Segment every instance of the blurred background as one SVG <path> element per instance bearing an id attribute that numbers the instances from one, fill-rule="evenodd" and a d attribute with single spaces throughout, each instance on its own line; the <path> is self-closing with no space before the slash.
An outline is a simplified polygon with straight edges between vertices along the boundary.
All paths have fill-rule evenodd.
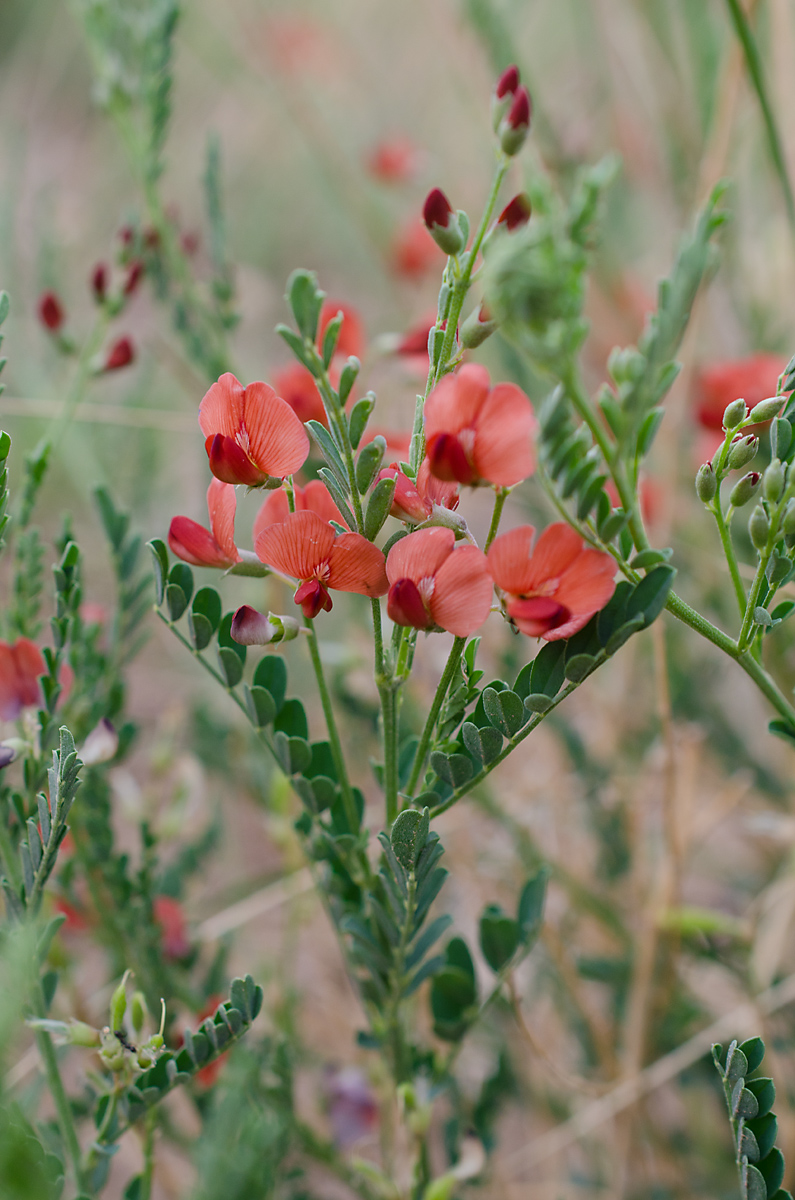
<path id="1" fill-rule="evenodd" d="M 396 4 L 192 0 L 180 17 L 159 205 L 199 293 L 225 278 L 228 364 L 242 380 L 274 380 L 290 359 L 273 326 L 288 318 L 282 294 L 292 268 L 314 269 L 330 297 L 355 309 L 362 322 L 363 385 L 379 392 L 378 427 L 405 432 L 428 365 L 424 349 L 444 261 L 419 221 L 424 196 L 435 185 L 477 220 L 494 166 L 488 101 L 498 71 L 517 61 L 535 102 L 529 149 L 513 166 L 505 201 L 540 169 L 567 195 L 580 167 L 617 154 L 621 165 L 608 194 L 588 290 L 587 382 L 598 388 L 611 348 L 635 343 L 683 232 L 720 178 L 729 179 L 729 215 L 709 285 L 698 298 L 645 487 L 653 544 L 673 547 L 680 592 L 726 628 L 734 606 L 715 533 L 693 491 L 694 471 L 716 446 L 723 407 L 740 394 L 751 403 L 770 394 L 794 346 L 795 221 L 787 180 L 795 171 L 795 9 L 789 0 L 744 4 L 757 41 L 768 120 L 724 0 L 405 0 Z M 763 995 L 754 1019 L 738 1018 L 737 1035 L 764 1034 L 778 1087 L 779 1144 L 795 1163 L 794 1011 L 766 1011 L 765 989 L 794 973 L 795 851 L 791 750 L 767 734 L 768 712 L 742 674 L 667 616 L 622 651 L 476 794 L 438 822 L 452 874 L 440 904 L 470 936 L 484 902 L 509 901 L 540 860 L 553 868 L 543 943 L 522 970 L 516 1005 L 498 1004 L 459 1058 L 460 1113 L 494 1154 L 472 1195 L 509 1198 L 733 1196 L 737 1190 L 722 1095 L 702 1044 L 669 1079 L 626 1108 L 612 1090 L 747 1000 Z M 211 378 L 201 352 L 191 352 L 175 306 L 151 267 L 95 349 L 98 366 L 119 337 L 130 338 L 134 360 L 74 390 L 75 361 L 40 320 L 41 295 L 55 292 L 66 316 L 60 333 L 83 347 L 96 324 L 91 278 L 99 262 L 118 280 L 128 279 L 130 236 L 145 245 L 153 208 L 118 126 L 106 115 L 83 19 L 92 6 L 47 0 L 2 0 L 0 21 L 0 285 L 11 294 L 0 418 L 15 442 L 11 477 L 73 397 L 75 418 L 62 429 L 36 513 L 48 544 L 69 512 L 85 556 L 85 601 L 110 611 L 113 584 L 91 490 L 104 484 L 144 537 L 163 536 L 176 512 L 204 522 L 209 474 L 195 413 Z M 223 939 L 231 970 L 249 970 L 267 985 L 264 1024 L 287 1038 L 295 1053 L 297 1106 L 307 1121 L 364 1157 L 378 1158 L 378 1067 L 355 1039 L 363 1020 L 292 829 L 298 803 L 261 757 L 234 710 L 153 616 L 129 673 L 131 715 L 140 730 L 134 753 L 111 773 L 114 829 L 124 847 L 143 818 L 159 831 L 166 860 L 206 833 L 201 869 L 179 896 L 186 939 L 207 968 Z M 320 631 L 349 738 L 363 745 L 353 773 L 374 804 L 375 700 L 362 609 L 340 603 Z M 154 1196 L 171 1197 L 232 1195 L 195 1152 L 195 1115 L 177 1101 L 171 1119 L 179 1135 L 162 1148 Z M 65 989 L 77 1009 L 99 1018 L 104 980 L 89 921 L 66 932 Z M 491 675 L 517 669 L 532 648 L 495 624 L 484 633 L 484 667 Z M 410 706 L 426 703 L 447 653 L 446 638 L 431 637 L 421 655 Z M 206 212 L 208 148 L 220 182 L 226 243 L 221 263 Z M 511 501 L 511 521 L 555 519 L 533 482 Z M 228 601 L 287 609 L 260 581 L 227 581 Z M 769 666 L 782 685 L 795 685 L 792 633 L 783 627 Z M 312 1168 L 278 1195 L 351 1195 Z M 500 380 L 516 368 L 498 335 L 474 354 Z M 591 1129 L 551 1139 L 551 1130 L 597 1101 Z M 296 691 L 309 677 L 297 643 L 285 649 Z M 129 1173 L 134 1147 L 114 1161 L 109 1196 Z M 238 544 L 248 546 L 254 499 L 240 506 Z M 488 527 L 479 499 L 466 502 L 477 535 Z M 540 401 L 548 385 L 541 378 L 522 381 Z M 31 1063 L 20 1059 L 15 1080 L 29 1087 Z"/>

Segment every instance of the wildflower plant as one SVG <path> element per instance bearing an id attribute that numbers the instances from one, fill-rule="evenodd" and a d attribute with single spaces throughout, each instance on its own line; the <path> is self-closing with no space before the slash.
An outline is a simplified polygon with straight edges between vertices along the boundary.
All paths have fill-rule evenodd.
<path id="1" fill-rule="evenodd" d="M 585 382 L 586 293 L 604 198 L 618 170 L 612 158 L 584 171 L 566 195 L 534 159 L 512 199 L 505 186 L 532 133 L 533 103 L 516 65 L 501 70 L 490 97 L 494 172 L 477 219 L 456 208 L 441 187 L 431 188 L 400 258 L 407 276 L 443 263 L 435 317 L 403 339 L 417 359 L 427 336 L 427 375 L 402 438 L 382 434 L 376 391 L 361 392 L 365 336 L 354 307 L 328 299 L 315 272 L 297 268 L 286 281 L 286 319 L 276 330 L 296 362 L 245 382 L 232 372 L 233 284 L 224 249 L 218 143 L 210 141 L 205 182 L 212 275 L 201 284 L 161 193 L 178 6 L 168 0 L 82 0 L 78 6 L 95 66 L 97 97 L 120 131 L 141 196 L 143 220 L 124 229 L 114 270 L 100 262 L 89 276 L 96 321 L 82 343 L 55 291 L 40 296 L 38 318 L 74 374 L 61 417 L 22 467 L 18 499 L 9 494 L 10 437 L 0 433 L 0 537 L 10 543 L 12 600 L 1 619 L 0 718 L 15 729 L 0 745 L 0 861 L 4 911 L 0 956 L 19 997 L 12 1018 L 33 1033 L 56 1116 L 48 1122 L 0 1090 L 0 1162 L 17 1155 L 28 1173 L 12 1194 L 81 1200 L 113 1192 L 112 1160 L 130 1130 L 140 1133 L 140 1169 L 123 1181 L 125 1200 L 151 1200 L 160 1138 L 179 1140 L 168 1097 L 183 1087 L 201 1129 L 195 1197 L 303 1195 L 305 1163 L 324 1169 L 365 1200 L 451 1200 L 488 1180 L 495 1116 L 513 1086 L 506 1052 L 474 1104 L 467 1099 L 459 1060 L 492 1023 L 511 1021 L 534 1043 L 520 1006 L 526 959 L 540 956 L 548 878 L 567 874 L 532 853 L 510 903 L 489 897 L 468 934 L 449 912 L 442 814 L 487 795 L 484 786 L 542 725 L 565 730 L 566 701 L 664 612 L 726 655 L 754 683 L 774 714 L 770 731 L 795 742 L 795 706 L 764 650 L 795 610 L 783 589 L 795 572 L 795 358 L 779 370 L 773 396 L 729 399 L 720 420 L 721 443 L 697 471 L 694 490 L 715 525 L 737 611 L 730 633 L 675 592 L 677 547 L 657 546 L 643 504 L 644 465 L 660 429 L 692 306 L 714 259 L 725 188 L 716 186 L 682 244 L 637 345 L 614 350 L 595 394 Z M 321 899 L 363 1014 L 358 1046 L 377 1060 L 378 1104 L 366 1087 L 330 1087 L 337 1143 L 318 1134 L 293 1090 L 302 1052 L 291 1025 L 249 973 L 227 981 L 225 944 L 209 963 L 186 925 L 181 898 L 218 836 L 184 829 L 176 863 L 149 819 L 139 822 L 135 855 L 122 847 L 114 823 L 112 770 L 128 758 L 139 734 L 128 712 L 127 670 L 147 633 L 153 589 L 157 616 L 248 723 L 251 745 Z M 135 363 L 138 347 L 113 324 L 142 284 L 168 309 L 196 383 L 196 459 L 206 468 L 208 525 L 175 513 L 164 536 L 150 538 L 151 576 L 142 565 L 142 537 L 106 487 L 94 494 L 116 586 L 115 613 L 103 629 L 85 613 L 83 557 L 67 520 L 53 550 L 53 596 L 45 599 L 43 534 L 31 523 L 53 456 L 87 389 Z M 751 1078 L 765 1050 L 759 1037 L 712 1052 L 728 1101 L 742 1196 L 786 1198 L 770 1080 Z M 110 987 L 102 1021 L 71 1011 L 56 970 L 62 926 L 81 915 L 94 923 Z M 332 669 L 327 632 L 342 610 L 366 634 L 374 697 L 370 730 L 352 738 L 351 705 Z M 625 1007 L 627 974 L 640 968 L 626 959 L 580 965 L 612 983 L 617 1013 Z M 595 804 L 606 877 L 626 870 L 610 815 Z M 346 1129 L 381 1123 L 381 1151 L 362 1158 L 346 1153 Z M 595 796 L 602 782 L 573 733 L 567 742 Z M 511 379 L 475 360 L 482 346 L 494 338 Z M 268 1035 L 218 1065 L 263 1013 Z M 63 1069 L 64 1048 L 83 1059 L 79 1091 Z M 373 173 L 392 182 L 408 168 L 383 155 Z M 596 917 L 626 941 L 626 930 L 589 895 Z M 487 643 L 503 645 L 501 676 L 492 678 Z M 427 697 L 421 691 L 442 644 L 446 656 Z M 580 1005 L 584 1041 L 598 1058 L 599 1041 Z M 249 534 L 241 528 L 252 492 L 260 503 Z M 689 914 L 683 907 L 666 916 L 684 937 Z M 230 753 L 213 764 L 230 781 L 237 766 Z M 0 1058 L 9 1051 L 0 984 Z M 750 584 L 739 561 L 750 545 L 754 560 Z M 747 539 L 734 516 L 748 510 Z M 483 497 L 491 510 L 479 535 Z M 217 586 L 195 571 L 221 573 Z M 0 292 L 0 325 L 10 303 Z"/>

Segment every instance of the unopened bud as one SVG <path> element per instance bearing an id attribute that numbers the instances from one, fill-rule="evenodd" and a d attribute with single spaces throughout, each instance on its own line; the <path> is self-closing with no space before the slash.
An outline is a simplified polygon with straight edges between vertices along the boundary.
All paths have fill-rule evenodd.
<path id="1" fill-rule="evenodd" d="M 754 458 L 757 452 L 759 444 L 758 438 L 750 434 L 734 442 L 729 451 L 727 462 L 729 469 L 738 469 L 744 466 Z"/>
<path id="2" fill-rule="evenodd" d="M 130 1009 L 130 1017 L 131 1025 L 136 1037 L 140 1037 L 147 1020 L 148 1011 L 144 994 L 137 990 L 132 997 Z"/>
<path id="3" fill-rule="evenodd" d="M 511 105 L 516 91 L 519 87 L 520 79 L 519 71 L 517 66 L 511 65 L 504 70 L 497 81 L 492 96 L 492 121 L 495 134 L 498 130 L 501 122 Z"/>
<path id="4" fill-rule="evenodd" d="M 101 304 L 106 300 L 107 291 L 108 269 L 104 263 L 98 263 L 93 270 L 91 278 L 91 287 L 95 300 Z"/>
<path id="5" fill-rule="evenodd" d="M 724 412 L 722 424 L 725 430 L 730 431 L 738 427 L 746 417 L 747 409 L 744 399 L 737 399 L 727 406 Z"/>
<path id="6" fill-rule="evenodd" d="M 768 466 L 763 475 L 762 488 L 764 499 L 776 503 L 782 495 L 786 481 L 786 469 L 783 463 L 775 457 Z"/>
<path id="7" fill-rule="evenodd" d="M 785 401 L 785 397 L 779 396 L 763 400 L 754 406 L 749 415 L 751 420 L 756 423 L 767 422 L 777 415 Z"/>
<path id="8" fill-rule="evenodd" d="M 235 612 L 231 625 L 230 632 L 232 639 L 242 645 L 269 645 L 291 640 L 297 637 L 301 627 L 299 622 L 293 617 L 277 615 L 269 612 L 267 616 L 250 606 L 244 605 Z"/>
<path id="9" fill-rule="evenodd" d="M 795 500 L 791 500 L 788 504 L 783 516 L 781 526 L 787 547 L 791 550 L 795 544 Z"/>
<path id="10" fill-rule="evenodd" d="M 426 226 L 439 247 L 448 255 L 456 255 L 463 249 L 465 240 L 458 217 L 452 208 L 444 192 L 440 188 L 435 188 L 428 194 L 423 207 L 423 218 Z"/>
<path id="11" fill-rule="evenodd" d="M 47 291 L 40 297 L 38 308 L 38 314 L 42 323 L 49 332 L 56 333 L 61 329 L 65 319 L 64 310 L 57 295 L 52 291 Z"/>
<path id="12" fill-rule="evenodd" d="M 95 1047 L 101 1044 L 100 1031 L 83 1022 L 75 1020 L 71 1020 L 68 1024 L 67 1031 L 67 1039 L 70 1044 L 79 1045 L 86 1047 Z"/>
<path id="13" fill-rule="evenodd" d="M 110 1027 L 113 1032 L 123 1030 L 123 1023 L 127 1005 L 126 987 L 128 979 L 132 972 L 129 968 L 124 973 L 122 979 L 112 995 L 110 1003 Z"/>
<path id="14" fill-rule="evenodd" d="M 497 323 L 491 317 L 484 303 L 482 303 L 472 312 L 463 323 L 460 329 L 460 345 L 466 349 L 473 349 L 483 343 L 497 329 Z"/>
<path id="15" fill-rule="evenodd" d="M 509 232 L 513 232 L 527 224 L 532 213 L 532 208 L 529 196 L 525 193 L 518 193 L 505 207 L 498 218 L 497 225 L 502 227 Z"/>
<path id="16" fill-rule="evenodd" d="M 738 508 L 743 506 L 749 502 L 754 496 L 758 490 L 761 479 L 761 475 L 757 472 L 749 472 L 740 479 L 734 486 L 730 494 L 730 502 L 733 507 Z"/>
<path id="17" fill-rule="evenodd" d="M 524 86 L 520 86 L 515 93 L 510 107 L 500 123 L 498 134 L 501 148 L 506 155 L 515 156 L 523 146 L 530 126 L 532 107 L 529 93 Z"/>
<path id="18" fill-rule="evenodd" d="M 134 361 L 135 353 L 132 341 L 127 337 L 122 337 L 115 342 L 109 350 L 104 361 L 102 369 L 106 372 L 122 369 Z"/>
<path id="19" fill-rule="evenodd" d="M 125 281 L 122 289 L 125 296 L 129 296 L 133 294 L 137 288 L 144 272 L 144 265 L 139 259 L 135 259 L 130 263 Z"/>
<path id="20" fill-rule="evenodd" d="M 717 493 L 717 478 L 713 467 L 710 460 L 700 466 L 695 479 L 695 486 L 698 497 L 704 504 L 709 504 Z"/>
<path id="21" fill-rule="evenodd" d="M 751 540 L 755 548 L 760 551 L 764 550 L 767 544 L 770 531 L 770 524 L 769 519 L 762 505 L 757 505 L 753 510 L 749 519 L 748 529 Z"/>

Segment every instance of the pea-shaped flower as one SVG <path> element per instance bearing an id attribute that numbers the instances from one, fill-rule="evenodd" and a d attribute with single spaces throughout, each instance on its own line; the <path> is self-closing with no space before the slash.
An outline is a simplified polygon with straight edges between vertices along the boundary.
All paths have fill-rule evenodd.
<path id="1" fill-rule="evenodd" d="M 272 479 L 280 479 L 300 469 L 309 453 L 309 438 L 301 422 L 291 407 L 266 383 L 256 382 L 244 387 L 232 373 L 225 373 L 208 391 L 202 400 L 199 411 L 199 423 L 206 440 L 205 444 L 213 474 L 222 482 L 257 487 L 266 484 Z"/>
<path id="2" fill-rule="evenodd" d="M 542 637 L 549 642 L 570 637 L 584 626 L 594 614 L 606 605 L 615 590 L 615 562 L 610 555 L 585 547 L 581 539 L 567 524 L 560 522 L 546 528 L 532 549 L 535 531 L 532 526 L 524 526 L 497 536 L 488 553 L 488 563 L 495 585 L 505 593 L 507 614 L 520 631 L 531 637 Z"/>
<path id="3" fill-rule="evenodd" d="M 347 524 L 324 483 L 319 480 L 310 480 L 303 489 L 297 485 L 294 489 L 294 503 L 296 512 L 307 510 L 314 512 L 325 522 L 334 521 L 347 529 Z M 283 522 L 290 514 L 288 498 L 284 489 L 279 489 L 270 493 L 264 501 L 254 522 L 253 537 L 255 543 L 260 533 L 271 525 Z"/>
<path id="4" fill-rule="evenodd" d="M 497 487 L 511 487 L 531 475 L 535 464 L 533 438 L 537 424 L 529 398 L 513 383 L 500 383 L 491 389 L 488 371 L 478 364 L 466 364 L 453 375 L 446 376 L 432 391 L 425 405 L 425 426 L 428 460 L 431 472 L 436 478 L 472 486 L 491 484 Z"/>
<path id="5" fill-rule="evenodd" d="M 455 543 L 454 531 L 445 527 L 436 526 L 409 534 L 394 545 L 389 553 L 386 570 L 389 583 L 388 615 L 397 624 L 424 630 L 443 629 L 461 637 L 469 636 L 484 622 L 491 608 L 493 586 L 485 554 L 472 544 Z"/>
<path id="6" fill-rule="evenodd" d="M 235 543 L 234 527 L 236 508 L 235 488 L 214 478 L 208 487 L 207 502 L 210 521 L 210 530 L 184 515 L 172 518 L 168 535 L 169 546 L 176 556 L 193 565 L 225 569 L 230 567 L 241 559 Z"/>
<path id="7" fill-rule="evenodd" d="M 361 535 L 353 532 L 336 535 L 332 526 L 309 509 L 287 515 L 284 521 L 268 526 L 256 537 L 255 550 L 260 560 L 276 571 L 300 582 L 294 598 L 306 617 L 314 617 L 322 610 L 328 611 L 333 607 L 329 591 L 336 590 L 376 597 L 384 594 L 388 589 L 383 552 Z"/>

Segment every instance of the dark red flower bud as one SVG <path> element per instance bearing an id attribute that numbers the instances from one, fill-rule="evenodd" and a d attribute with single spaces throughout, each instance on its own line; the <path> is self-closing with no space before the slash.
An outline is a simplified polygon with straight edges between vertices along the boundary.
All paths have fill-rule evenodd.
<path id="1" fill-rule="evenodd" d="M 499 216 L 497 224 L 503 226 L 507 231 L 511 232 L 523 226 L 528 222 L 532 212 L 530 199 L 526 193 L 520 193 L 511 200 Z"/>
<path id="2" fill-rule="evenodd" d="M 323 583 L 316 579 L 310 579 L 299 586 L 294 597 L 294 602 L 300 605 L 305 617 L 312 619 L 318 615 L 320 611 L 331 611 L 333 603 L 327 589 Z"/>
<path id="3" fill-rule="evenodd" d="M 464 240 L 458 218 L 443 191 L 435 187 L 428 195 L 423 206 L 423 216 L 426 226 L 434 239 L 443 251 L 449 255 L 457 254 L 463 248 Z"/>
<path id="4" fill-rule="evenodd" d="M 532 108 L 529 92 L 524 86 L 520 86 L 515 93 L 510 107 L 501 122 L 499 132 L 501 146 L 505 154 L 512 156 L 518 153 L 525 140 L 530 124 Z"/>
<path id="5" fill-rule="evenodd" d="M 130 263 L 126 279 L 123 288 L 123 293 L 126 297 L 132 295 L 137 288 L 144 271 L 144 265 L 140 260 L 136 259 Z"/>
<path id="6" fill-rule="evenodd" d="M 120 228 L 118 235 L 119 239 L 125 247 L 129 247 L 132 243 L 134 239 L 134 231 L 132 227 L 127 225 Z"/>
<path id="7" fill-rule="evenodd" d="M 195 232 L 190 231 L 181 235 L 180 241 L 181 249 L 186 256 L 191 257 L 197 253 L 200 245 L 200 236 Z"/>
<path id="8" fill-rule="evenodd" d="M 433 619 L 425 607 L 417 585 L 410 578 L 404 578 L 396 581 L 389 590 L 387 601 L 387 611 L 390 618 L 396 625 L 412 627 L 419 629 L 428 629 L 433 623 Z"/>
<path id="9" fill-rule="evenodd" d="M 91 286 L 95 299 L 99 303 L 103 303 L 106 298 L 108 270 L 104 263 L 98 263 L 93 270 L 91 278 Z"/>
<path id="10" fill-rule="evenodd" d="M 519 86 L 520 78 L 518 67 L 515 65 L 509 65 L 500 76 L 495 86 L 495 94 L 498 99 L 502 99 L 507 95 L 513 95 Z"/>
<path id="11" fill-rule="evenodd" d="M 134 360 L 135 354 L 133 343 L 129 337 L 122 337 L 111 346 L 107 354 L 103 368 L 106 372 L 124 368 Z"/>
<path id="12" fill-rule="evenodd" d="M 60 330 L 64 322 L 65 316 L 62 306 L 56 294 L 51 291 L 43 293 L 39 301 L 38 312 L 41 322 L 49 331 L 54 333 Z"/>
<path id="13" fill-rule="evenodd" d="M 448 433 L 437 433 L 428 441 L 427 453 L 431 474 L 442 481 L 451 482 L 455 481 L 464 485 L 469 485 L 477 478 L 458 436 Z"/>

